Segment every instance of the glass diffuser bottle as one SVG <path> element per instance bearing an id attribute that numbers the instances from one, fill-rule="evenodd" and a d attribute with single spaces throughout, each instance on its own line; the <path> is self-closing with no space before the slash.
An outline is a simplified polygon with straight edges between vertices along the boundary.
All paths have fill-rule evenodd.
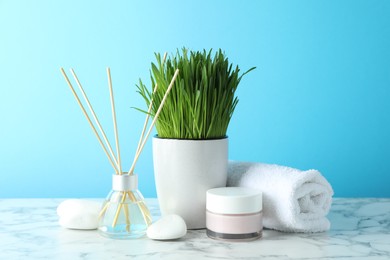
<path id="1" fill-rule="evenodd" d="M 124 173 L 120 175 L 113 175 L 112 180 L 112 189 L 103 204 L 99 217 L 99 224 L 98 231 L 103 236 L 115 239 L 129 239 L 142 237 L 145 233 L 152 220 L 150 212 L 141 193 L 138 189 L 138 180 L 137 175 L 129 175 Z"/>
<path id="2" fill-rule="evenodd" d="M 72 68 L 71 72 L 82 94 L 96 125 L 100 131 L 100 135 L 97 130 L 63 68 L 60 69 L 77 102 L 88 122 L 113 168 L 117 174 L 113 175 L 112 182 L 112 190 L 107 197 L 102 207 L 99 217 L 99 225 L 98 230 L 100 234 L 107 237 L 117 239 L 126 239 L 143 237 L 152 221 L 151 215 L 142 195 L 138 189 L 138 182 L 137 175 L 133 174 L 137 161 L 140 155 L 161 111 L 165 101 L 179 73 L 177 68 L 156 112 L 153 120 L 147 132 L 146 129 L 151 112 L 152 102 L 150 104 L 133 163 L 128 173 L 122 171 L 115 108 L 110 68 L 107 68 L 107 72 L 108 84 L 110 92 L 111 105 L 114 129 L 117 157 L 115 156 L 111 146 L 79 80 Z M 105 142 L 103 144 L 102 136 Z"/>

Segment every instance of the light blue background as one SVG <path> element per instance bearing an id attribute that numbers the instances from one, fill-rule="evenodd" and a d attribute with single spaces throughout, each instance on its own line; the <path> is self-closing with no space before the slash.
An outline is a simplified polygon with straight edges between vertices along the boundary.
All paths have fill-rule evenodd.
<path id="1" fill-rule="evenodd" d="M 302 169 L 317 168 L 330 181 L 337 197 L 389 197 L 390 95 L 390 1 L 221 1 L 102 1 L 0 0 L 0 198 L 11 197 L 104 197 L 110 189 L 112 169 L 74 99 L 59 70 L 61 66 L 75 69 L 113 143 L 112 125 L 105 67 L 111 66 L 116 99 L 121 146 L 124 169 L 129 168 L 144 118 L 142 114 L 129 107 L 145 107 L 135 88 L 138 78 L 148 79 L 150 62 L 154 60 L 154 52 L 174 51 L 184 45 L 192 49 L 222 48 L 232 61 L 244 70 L 254 66 L 259 67 L 243 79 L 238 92 L 240 101 L 229 128 L 230 146 L 230 159 L 257 161 L 281 164 Z M 155 197 L 151 145 L 150 140 L 135 170 L 140 175 L 140 189 L 146 197 Z"/>

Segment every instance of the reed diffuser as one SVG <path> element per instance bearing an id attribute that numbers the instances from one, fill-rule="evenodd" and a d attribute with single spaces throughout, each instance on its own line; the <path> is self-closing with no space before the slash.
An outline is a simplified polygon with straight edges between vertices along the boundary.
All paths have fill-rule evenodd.
<path id="1" fill-rule="evenodd" d="M 116 156 L 104 130 L 76 74 L 72 68 L 70 70 L 77 84 L 92 117 L 93 122 L 81 101 L 63 68 L 60 69 L 77 102 L 82 111 L 108 159 L 115 173 L 112 177 L 112 189 L 103 204 L 99 217 L 99 225 L 98 229 L 100 234 L 107 237 L 117 239 L 124 239 L 137 238 L 142 236 L 146 233 L 147 227 L 152 223 L 152 218 L 149 210 L 141 193 L 138 189 L 138 177 L 134 173 L 135 166 L 157 119 L 168 95 L 173 86 L 179 71 L 177 69 L 169 85 L 150 126 L 147 131 L 152 103 L 151 103 L 147 114 L 132 164 L 128 172 L 122 172 L 119 141 L 114 98 L 110 69 L 107 67 L 107 73 L 113 123 L 116 149 Z M 158 89 L 156 84 L 154 90 Z"/>

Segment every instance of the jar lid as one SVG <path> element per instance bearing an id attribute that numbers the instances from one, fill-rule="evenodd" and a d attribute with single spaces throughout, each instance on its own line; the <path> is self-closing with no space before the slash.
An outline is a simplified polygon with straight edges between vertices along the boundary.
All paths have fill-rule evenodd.
<path id="1" fill-rule="evenodd" d="M 112 177 L 112 189 L 116 191 L 123 191 L 136 190 L 138 185 L 138 179 L 137 175 L 132 175 L 124 174 L 120 175 L 114 174 Z"/>
<path id="2" fill-rule="evenodd" d="M 222 188 L 216 188 L 208 190 L 207 193 L 206 207 L 208 211 L 215 213 L 222 214 L 247 214 L 259 212 L 262 210 L 262 192 L 257 190 L 248 188 L 240 187 L 224 187 Z"/>

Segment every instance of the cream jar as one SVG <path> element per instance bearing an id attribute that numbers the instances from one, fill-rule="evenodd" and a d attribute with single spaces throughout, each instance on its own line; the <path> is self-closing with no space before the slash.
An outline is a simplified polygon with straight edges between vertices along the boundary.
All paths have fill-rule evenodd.
<path id="1" fill-rule="evenodd" d="M 223 188 L 208 189 L 206 197 L 206 222 L 207 234 L 210 238 L 231 241 L 245 241 L 259 239 L 262 235 L 262 231 L 263 227 L 262 222 L 262 194 L 260 191 L 252 189 L 240 187 L 223 187 Z"/>

